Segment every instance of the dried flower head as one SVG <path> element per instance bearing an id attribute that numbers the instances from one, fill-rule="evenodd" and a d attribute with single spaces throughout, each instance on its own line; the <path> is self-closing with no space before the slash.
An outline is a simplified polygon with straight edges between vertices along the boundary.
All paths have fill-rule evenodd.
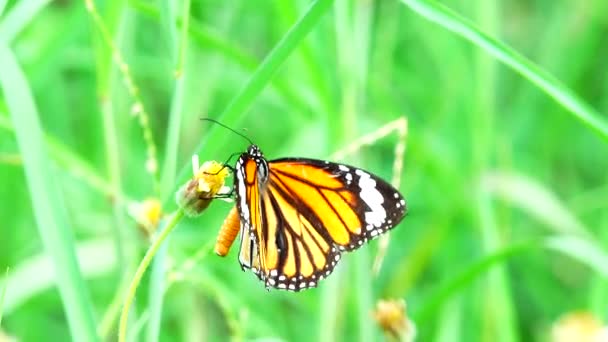
<path id="1" fill-rule="evenodd" d="M 416 335 L 416 328 L 412 321 L 407 317 L 406 310 L 406 304 L 404 300 L 400 299 L 395 299 L 391 300 L 379 300 L 376 305 L 376 309 L 371 313 L 382 330 L 389 336 L 401 341 L 413 342 Z"/>
<path id="2" fill-rule="evenodd" d="M 147 236 L 152 236 L 156 230 L 162 217 L 162 209 L 160 200 L 156 198 L 148 198 L 141 202 L 133 202 L 127 205 L 127 210 L 129 214 L 137 223 Z"/>
<path id="3" fill-rule="evenodd" d="M 192 159 L 193 167 L 193 178 L 183 185 L 176 194 L 176 201 L 179 207 L 183 209 L 187 216 L 196 216 L 206 209 L 213 199 L 222 195 L 226 195 L 230 192 L 230 188 L 224 186 L 225 179 L 229 174 L 229 169 L 222 164 L 215 161 L 208 161 L 204 163 L 199 167 L 198 156 L 194 155 Z"/>
<path id="4" fill-rule="evenodd" d="M 590 313 L 588 312 L 580 311 L 565 314 L 556 322 L 553 325 L 551 333 L 551 341 L 556 342 L 576 341 L 579 342 L 608 342 L 608 326 L 603 326 L 599 319 Z"/>

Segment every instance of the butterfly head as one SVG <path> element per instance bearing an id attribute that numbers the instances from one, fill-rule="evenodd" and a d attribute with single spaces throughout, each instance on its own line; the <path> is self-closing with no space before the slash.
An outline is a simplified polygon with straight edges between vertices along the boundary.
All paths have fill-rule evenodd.
<path id="1" fill-rule="evenodd" d="M 257 145 L 253 144 L 251 144 L 248 148 L 246 154 L 251 157 L 255 159 L 260 158 L 264 158 L 264 157 L 260 149 Z"/>
<path id="2" fill-rule="evenodd" d="M 242 153 L 236 165 L 237 181 L 239 178 L 246 179 L 248 183 L 256 179 L 260 186 L 264 188 L 268 178 L 269 170 L 268 162 L 265 158 L 259 147 L 252 143 L 248 148 L 246 152 Z"/>
<path id="3" fill-rule="evenodd" d="M 257 166 L 257 170 L 259 178 L 259 180 L 262 184 L 266 183 L 268 176 L 268 163 L 264 157 L 263 153 L 257 145 L 251 144 L 248 148 L 246 155 L 253 160 Z"/>

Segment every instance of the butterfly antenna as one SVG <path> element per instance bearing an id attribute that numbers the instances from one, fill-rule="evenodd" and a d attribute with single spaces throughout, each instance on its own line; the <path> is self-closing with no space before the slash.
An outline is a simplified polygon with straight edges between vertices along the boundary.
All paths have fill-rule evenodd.
<path id="1" fill-rule="evenodd" d="M 247 136 L 240 132 L 214 119 L 208 118 L 201 118 L 201 120 L 206 121 L 208 121 L 219 125 L 227 129 L 240 136 L 246 140 L 252 145 L 254 145 L 253 141 L 247 137 Z"/>

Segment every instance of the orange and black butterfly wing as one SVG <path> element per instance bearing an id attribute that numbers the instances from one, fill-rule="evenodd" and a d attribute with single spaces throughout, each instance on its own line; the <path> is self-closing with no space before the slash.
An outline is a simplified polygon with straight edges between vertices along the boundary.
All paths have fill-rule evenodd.
<path id="1" fill-rule="evenodd" d="M 242 233 L 250 232 L 249 238 L 244 236 L 241 246 L 241 264 L 245 267 L 251 267 L 268 286 L 292 290 L 299 290 L 316 286 L 318 281 L 330 274 L 340 258 L 340 252 L 356 249 L 368 240 L 378 236 L 400 222 L 406 211 L 405 201 L 396 189 L 376 176 L 355 167 L 318 160 L 292 158 L 272 161 L 267 164 L 268 176 L 259 186 L 261 193 L 255 204 L 250 196 L 247 205 L 252 212 L 259 208 L 259 224 L 244 220 Z M 245 167 L 240 169 L 246 174 Z M 239 188 L 237 183 L 237 198 Z"/>
<path id="2" fill-rule="evenodd" d="M 259 171 L 260 165 L 267 165 L 265 159 L 245 153 L 238 159 L 235 169 L 235 179 L 236 205 L 240 218 L 240 235 L 241 239 L 239 257 L 239 261 L 242 268 L 252 269 L 256 273 L 261 267 L 259 258 L 260 254 L 258 241 L 262 239 L 261 233 L 263 229 L 262 223 L 263 217 L 260 198 L 261 194 L 261 189 L 265 187 L 265 180 L 260 179 Z"/>
<path id="3" fill-rule="evenodd" d="M 342 251 L 350 251 L 357 248 L 367 241 L 376 237 L 397 225 L 403 218 L 407 210 L 405 201 L 397 189 L 380 178 L 368 172 L 356 167 L 319 160 L 298 158 L 289 158 L 270 162 L 271 182 L 278 185 L 283 191 L 288 190 L 293 199 L 299 203 L 298 210 L 317 223 L 313 226 L 318 230 L 327 232 L 336 246 Z"/>

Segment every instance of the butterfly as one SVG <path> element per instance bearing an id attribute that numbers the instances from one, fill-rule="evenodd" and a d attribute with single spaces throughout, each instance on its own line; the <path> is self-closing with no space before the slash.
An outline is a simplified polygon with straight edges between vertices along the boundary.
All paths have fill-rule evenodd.
<path id="1" fill-rule="evenodd" d="M 344 252 L 352 251 L 396 226 L 404 217 L 407 211 L 405 200 L 398 190 L 377 176 L 356 167 L 320 160 L 301 158 L 286 158 L 267 161 L 258 146 L 251 144 L 245 153 L 241 154 L 234 168 L 234 192 L 236 196 L 236 205 L 228 215 L 220 231 L 216 245 L 216 253 L 225 256 L 239 231 L 241 236 L 239 258 L 242 269 L 251 269 L 267 287 L 297 291 L 318 286 L 318 282 L 331 274 Z"/>

